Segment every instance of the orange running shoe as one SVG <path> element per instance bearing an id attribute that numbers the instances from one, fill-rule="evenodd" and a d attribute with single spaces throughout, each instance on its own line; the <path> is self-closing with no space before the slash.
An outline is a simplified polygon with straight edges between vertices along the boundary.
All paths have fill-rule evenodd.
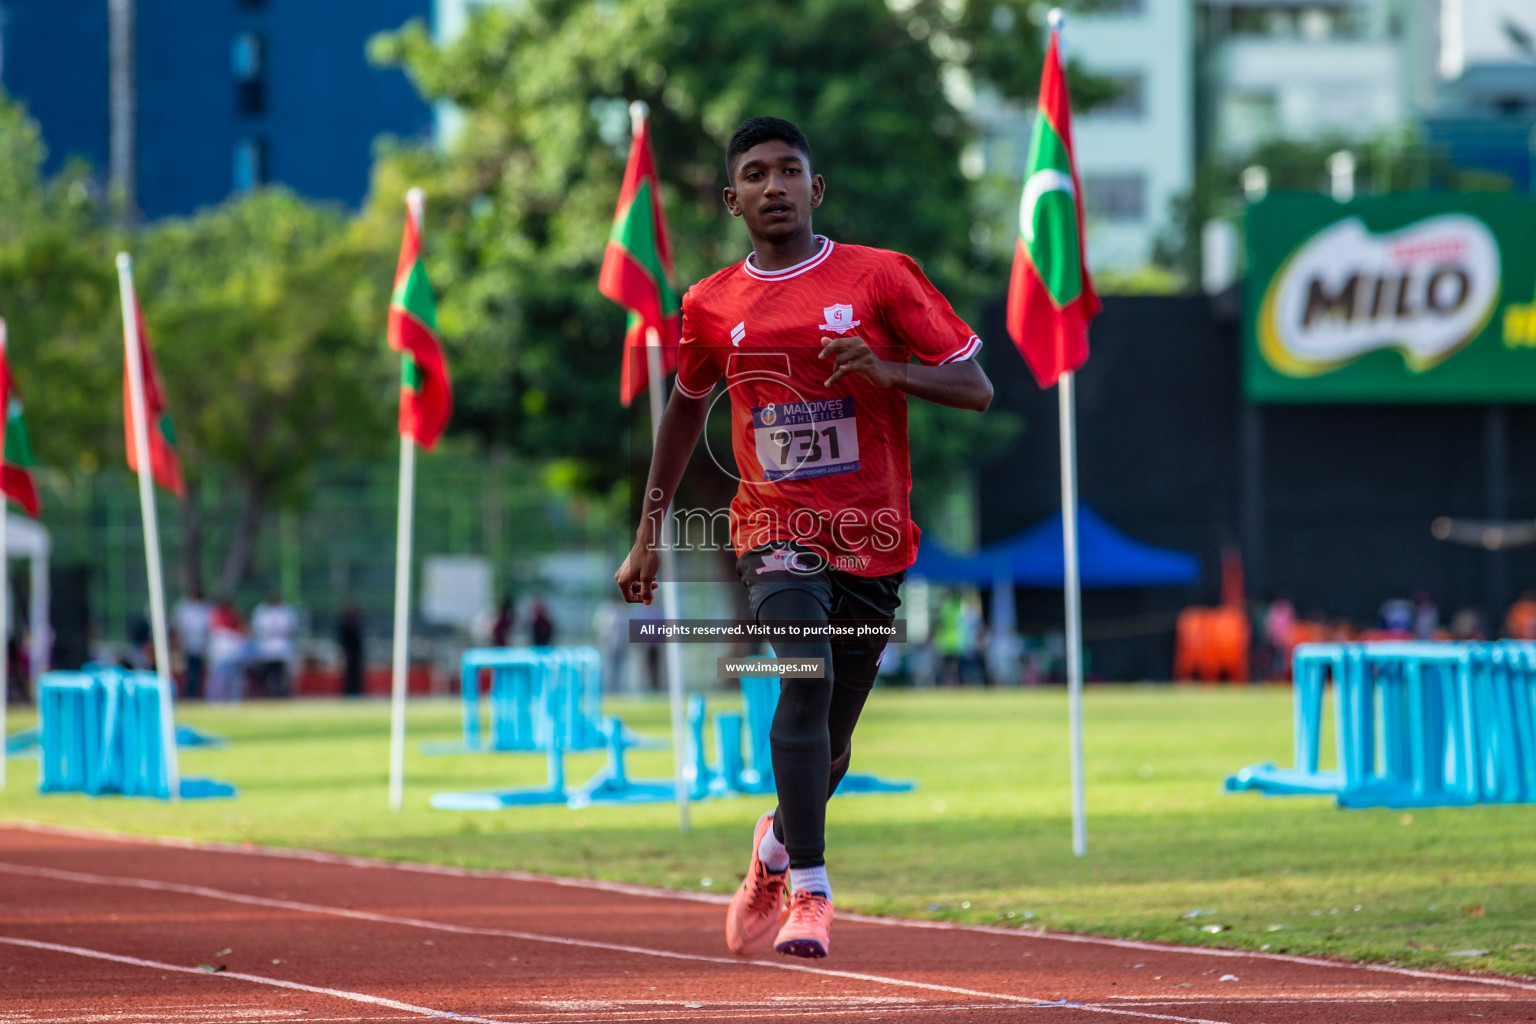
<path id="1" fill-rule="evenodd" d="M 763 952 L 772 944 L 784 917 L 785 896 L 788 871 L 770 872 L 760 858 L 758 851 L 764 836 L 772 826 L 774 813 L 768 812 L 761 817 L 754 832 L 751 862 L 746 876 L 732 899 L 727 916 L 727 943 L 730 950 L 737 955 L 748 956 Z"/>
<path id="2" fill-rule="evenodd" d="M 833 907 L 829 899 L 818 892 L 794 892 L 785 922 L 778 933 L 775 948 L 777 953 L 804 958 L 822 958 L 827 956 L 830 948 L 830 928 L 834 915 Z"/>

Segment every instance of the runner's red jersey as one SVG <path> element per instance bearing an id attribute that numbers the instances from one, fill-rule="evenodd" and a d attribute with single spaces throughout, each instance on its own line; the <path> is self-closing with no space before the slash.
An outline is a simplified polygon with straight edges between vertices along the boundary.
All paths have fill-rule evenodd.
<path id="1" fill-rule="evenodd" d="M 973 358 L 982 343 L 909 257 L 890 251 L 836 243 L 817 235 L 820 248 L 808 261 L 777 271 L 760 271 L 749 258 L 694 285 L 685 295 L 677 387 L 687 397 L 706 398 L 723 377 L 731 401 L 732 447 L 740 483 L 730 509 L 731 538 L 738 555 L 770 541 L 797 541 L 822 554 L 834 568 L 860 576 L 879 576 L 907 569 L 915 559 L 920 532 L 911 519 L 906 393 L 876 386 L 855 372 L 825 387 L 834 365 L 820 356 L 824 338 L 860 336 L 880 360 L 936 365 Z"/>

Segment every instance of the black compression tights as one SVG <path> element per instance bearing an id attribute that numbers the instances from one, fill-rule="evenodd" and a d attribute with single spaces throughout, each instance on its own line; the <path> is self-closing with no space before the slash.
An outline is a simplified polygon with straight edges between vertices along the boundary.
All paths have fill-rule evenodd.
<path id="1" fill-rule="evenodd" d="M 850 767 L 852 734 L 875 678 L 878 659 L 885 642 L 830 642 L 824 639 L 774 642 L 775 656 L 786 659 L 821 658 L 828 667 L 827 679 L 782 679 L 779 701 L 769 736 L 779 804 L 773 825 L 776 836 L 789 850 L 791 868 L 810 868 L 824 864 L 826 803 Z M 827 621 L 827 611 L 811 592 L 784 589 L 767 597 L 758 608 L 758 621 L 791 620 Z"/>

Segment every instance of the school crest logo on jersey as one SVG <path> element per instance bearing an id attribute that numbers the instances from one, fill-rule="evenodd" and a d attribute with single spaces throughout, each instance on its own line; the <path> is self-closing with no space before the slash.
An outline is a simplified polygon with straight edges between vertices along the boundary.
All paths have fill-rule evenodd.
<path id="1" fill-rule="evenodd" d="M 825 322 L 819 325 L 821 329 L 841 334 L 859 326 L 861 321 L 854 319 L 854 307 L 850 304 L 836 304 L 824 308 Z"/>
<path id="2" fill-rule="evenodd" d="M 764 406 L 761 412 L 761 421 L 764 426 L 773 426 L 777 419 L 777 412 L 774 404 L 769 404 Z"/>

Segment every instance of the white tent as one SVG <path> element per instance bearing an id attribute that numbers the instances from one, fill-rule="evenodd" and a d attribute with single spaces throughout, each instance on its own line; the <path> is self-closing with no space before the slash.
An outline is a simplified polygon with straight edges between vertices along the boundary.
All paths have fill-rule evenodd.
<path id="1" fill-rule="evenodd" d="M 52 634 L 49 616 L 49 558 L 51 543 L 49 532 L 39 522 L 7 512 L 5 539 L 8 559 L 30 559 L 31 598 L 28 619 L 32 629 L 30 658 L 32 682 L 35 686 L 38 677 L 47 665 L 52 642 Z"/>

